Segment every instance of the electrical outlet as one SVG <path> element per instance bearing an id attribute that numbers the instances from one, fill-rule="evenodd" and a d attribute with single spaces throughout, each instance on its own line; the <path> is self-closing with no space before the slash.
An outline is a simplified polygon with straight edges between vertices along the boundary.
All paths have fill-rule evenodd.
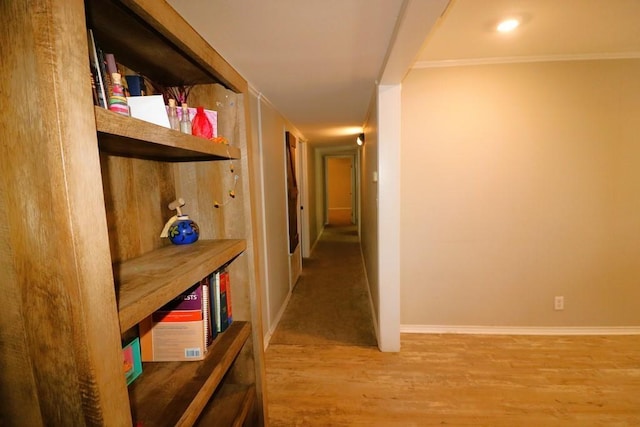
<path id="1" fill-rule="evenodd" d="M 554 309 L 557 310 L 564 310 L 564 297 L 562 296 L 555 296 L 554 301 Z"/>

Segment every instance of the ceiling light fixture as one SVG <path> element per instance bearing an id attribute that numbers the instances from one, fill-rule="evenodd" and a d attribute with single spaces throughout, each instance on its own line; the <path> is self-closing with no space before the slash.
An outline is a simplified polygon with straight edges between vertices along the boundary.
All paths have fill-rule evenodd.
<path id="1" fill-rule="evenodd" d="M 500 22 L 497 26 L 496 30 L 503 33 L 512 31 L 519 26 L 520 22 L 516 19 L 512 18 L 511 19 L 507 19 Z"/>
<path id="2" fill-rule="evenodd" d="M 357 145 L 362 146 L 364 144 L 365 138 L 364 133 L 360 133 L 362 134 L 359 134 L 356 141 Z"/>

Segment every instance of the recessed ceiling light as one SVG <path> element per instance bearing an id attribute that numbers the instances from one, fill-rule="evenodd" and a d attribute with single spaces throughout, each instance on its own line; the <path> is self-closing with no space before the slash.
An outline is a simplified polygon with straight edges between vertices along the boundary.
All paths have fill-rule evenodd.
<path id="1" fill-rule="evenodd" d="M 508 32 L 512 31 L 519 26 L 520 22 L 516 19 L 511 18 L 513 19 L 507 19 L 499 23 L 497 27 L 497 31 L 502 32 Z"/>

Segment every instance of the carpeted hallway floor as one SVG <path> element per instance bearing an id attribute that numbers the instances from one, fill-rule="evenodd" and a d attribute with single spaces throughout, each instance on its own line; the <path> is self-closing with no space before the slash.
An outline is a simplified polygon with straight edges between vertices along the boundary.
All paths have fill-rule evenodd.
<path id="1" fill-rule="evenodd" d="M 325 344 L 359 346 L 377 346 L 372 319 L 371 310 L 364 272 L 363 264 L 356 226 L 331 226 L 326 227 L 310 258 L 304 260 L 302 274 L 293 292 L 288 306 L 271 340 L 270 345 L 320 345 Z"/>

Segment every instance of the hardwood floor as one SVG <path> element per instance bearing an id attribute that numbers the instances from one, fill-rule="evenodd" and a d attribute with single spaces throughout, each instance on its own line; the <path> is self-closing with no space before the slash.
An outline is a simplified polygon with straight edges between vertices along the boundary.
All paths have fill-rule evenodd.
<path id="1" fill-rule="evenodd" d="M 417 426 L 441 425 L 470 426 L 640 426 L 640 336 L 576 337 L 439 335 L 402 334 L 402 351 L 396 354 L 382 353 L 374 347 L 311 345 L 272 345 L 266 352 L 268 402 L 271 426 Z"/>

